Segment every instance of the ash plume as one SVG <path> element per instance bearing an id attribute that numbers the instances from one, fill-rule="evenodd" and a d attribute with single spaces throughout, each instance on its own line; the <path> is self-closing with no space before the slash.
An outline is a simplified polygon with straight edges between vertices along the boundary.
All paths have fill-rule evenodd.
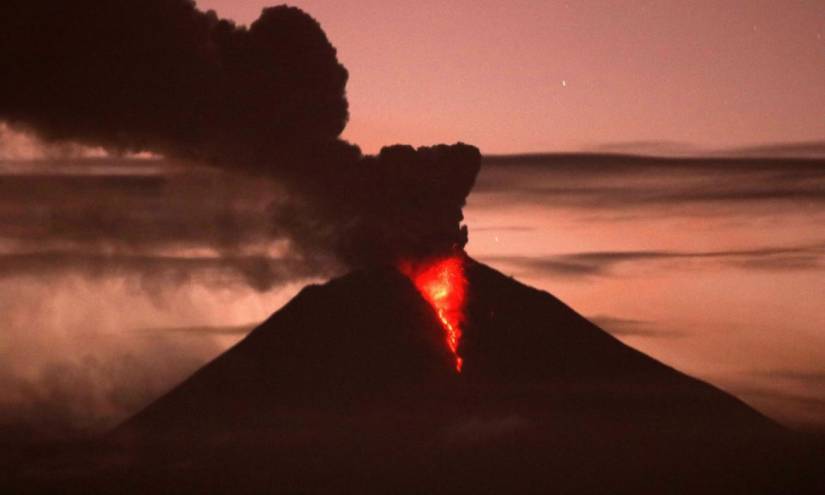
<path id="1" fill-rule="evenodd" d="M 336 53 L 317 21 L 297 8 L 285 6 L 267 8 L 248 28 L 218 17 L 213 11 L 200 12 L 191 0 L 79 0 L 71 2 L 56 0 L 5 0 L 0 7 L 0 120 L 51 142 L 69 142 L 101 147 L 112 154 L 147 152 L 275 180 L 290 192 L 271 212 L 279 233 L 290 241 L 293 250 L 315 260 L 325 256 L 350 266 L 390 262 L 405 256 L 427 255 L 466 244 L 461 209 L 481 164 L 478 149 L 462 144 L 416 149 L 400 145 L 385 148 L 376 156 L 364 156 L 358 147 L 339 138 L 349 118 L 345 90 L 348 72 L 337 60 Z"/>

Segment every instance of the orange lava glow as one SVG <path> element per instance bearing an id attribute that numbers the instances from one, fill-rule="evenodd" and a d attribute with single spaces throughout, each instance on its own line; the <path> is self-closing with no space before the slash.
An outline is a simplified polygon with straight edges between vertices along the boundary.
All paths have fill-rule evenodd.
<path id="1" fill-rule="evenodd" d="M 447 257 L 419 263 L 405 262 L 400 264 L 400 271 L 409 277 L 424 298 L 433 308 L 445 332 L 446 344 L 455 357 L 455 370 L 460 373 L 462 369 L 463 361 L 458 352 L 460 341 L 462 334 L 461 327 L 464 317 L 464 310 L 465 294 L 467 282 L 464 273 L 462 256 L 457 255 Z"/>

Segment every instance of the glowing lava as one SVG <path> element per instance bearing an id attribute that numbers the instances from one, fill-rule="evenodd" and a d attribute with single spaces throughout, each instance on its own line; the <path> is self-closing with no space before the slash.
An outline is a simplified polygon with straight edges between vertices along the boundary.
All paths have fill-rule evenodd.
<path id="1" fill-rule="evenodd" d="M 407 262 L 401 263 L 399 267 L 400 271 L 409 277 L 424 298 L 433 308 L 445 332 L 446 342 L 448 347 L 455 357 L 456 372 L 461 372 L 463 362 L 458 352 L 459 345 L 462 334 L 461 328 L 464 318 L 465 291 L 467 283 L 464 273 L 463 264 L 463 258 L 460 254 L 419 263 Z"/>

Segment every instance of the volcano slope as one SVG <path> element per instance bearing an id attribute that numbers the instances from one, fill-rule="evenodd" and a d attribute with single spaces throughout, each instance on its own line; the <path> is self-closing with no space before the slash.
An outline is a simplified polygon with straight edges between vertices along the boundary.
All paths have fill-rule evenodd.
<path id="1" fill-rule="evenodd" d="M 115 430 L 86 464 L 95 468 L 82 475 L 70 474 L 60 485 L 109 490 L 219 492 L 425 492 L 682 493 L 726 491 L 738 493 L 801 493 L 814 489 L 804 454 L 794 436 L 732 396 L 668 367 L 616 340 L 547 293 L 531 288 L 467 258 L 468 299 L 461 351 L 465 366 L 459 375 L 434 312 L 406 278 L 391 268 L 355 272 L 320 286 L 309 286 L 236 345 Z"/>

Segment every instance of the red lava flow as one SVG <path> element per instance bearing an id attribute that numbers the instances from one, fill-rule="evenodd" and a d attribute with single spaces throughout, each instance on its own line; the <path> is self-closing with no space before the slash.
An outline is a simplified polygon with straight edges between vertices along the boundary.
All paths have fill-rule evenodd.
<path id="1" fill-rule="evenodd" d="M 459 345 L 462 334 L 461 328 L 464 318 L 463 312 L 467 282 L 464 273 L 462 256 L 453 255 L 422 263 L 405 262 L 400 264 L 399 270 L 409 277 L 424 298 L 433 308 L 445 332 L 445 338 L 448 347 L 455 357 L 455 370 L 460 373 L 462 369 L 463 361 L 458 352 Z"/>

